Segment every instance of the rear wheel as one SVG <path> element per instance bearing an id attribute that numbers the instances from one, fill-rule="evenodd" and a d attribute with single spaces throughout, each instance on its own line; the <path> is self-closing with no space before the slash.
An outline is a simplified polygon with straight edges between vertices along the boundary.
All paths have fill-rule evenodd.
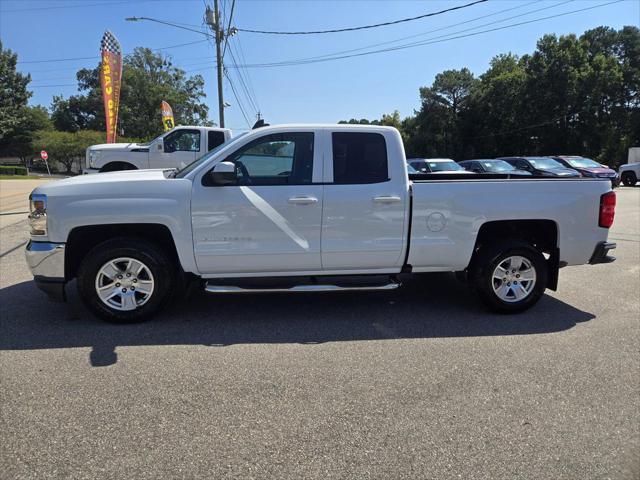
<path id="1" fill-rule="evenodd" d="M 173 288 L 174 269 L 166 254 L 152 243 L 143 240 L 122 238 L 103 242 L 86 255 L 79 268 L 78 275 L 78 289 L 83 300 L 92 311 L 107 321 L 122 323 L 130 323 L 144 320 L 153 314 L 164 304 Z"/>
<path id="2" fill-rule="evenodd" d="M 637 182 L 637 178 L 635 173 L 633 172 L 623 172 L 621 177 L 622 183 L 626 186 L 634 186 Z"/>
<path id="3" fill-rule="evenodd" d="M 545 291 L 547 282 L 547 267 L 545 259 L 541 252 L 530 245 L 524 243 L 513 241 L 489 247 L 479 252 L 472 272 L 473 284 L 485 304 L 493 310 L 502 313 L 515 313 L 523 311 L 537 303 Z"/>

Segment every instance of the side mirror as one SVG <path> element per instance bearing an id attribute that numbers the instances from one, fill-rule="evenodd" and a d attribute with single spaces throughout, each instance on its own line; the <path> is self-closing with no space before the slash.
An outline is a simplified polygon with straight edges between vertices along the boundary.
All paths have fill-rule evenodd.
<path id="1" fill-rule="evenodd" d="M 422 168 L 421 167 L 420 172 L 424 173 L 428 173 L 427 169 L 426 168 Z"/>
<path id="2" fill-rule="evenodd" d="M 163 151 L 163 143 L 161 142 L 159 142 L 156 147 L 158 151 Z"/>
<path id="3" fill-rule="evenodd" d="M 213 169 L 210 174 L 213 185 L 232 185 L 237 183 L 236 167 L 234 163 L 226 161 L 224 161 L 215 165 Z"/>

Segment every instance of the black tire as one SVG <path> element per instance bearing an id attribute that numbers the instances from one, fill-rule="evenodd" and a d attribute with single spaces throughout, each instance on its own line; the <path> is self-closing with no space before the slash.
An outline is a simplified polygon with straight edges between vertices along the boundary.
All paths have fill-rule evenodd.
<path id="1" fill-rule="evenodd" d="M 143 239 L 127 238 L 115 238 L 97 245 L 83 259 L 79 267 L 77 281 L 80 296 L 89 309 L 104 320 L 115 323 L 133 323 L 143 321 L 151 316 L 170 300 L 171 294 L 179 284 L 176 269 L 165 252 L 154 244 Z M 101 268 L 111 261 L 123 257 L 128 257 L 142 262 L 151 272 L 154 282 L 153 290 L 146 302 L 133 310 L 124 311 L 111 307 L 101 300 L 96 291 L 96 279 Z"/>
<path id="2" fill-rule="evenodd" d="M 626 186 L 632 187 L 633 185 L 634 187 L 637 182 L 637 178 L 634 172 L 623 172 L 621 177 L 622 183 Z"/>
<path id="3" fill-rule="evenodd" d="M 547 263 L 542 253 L 527 243 L 513 240 L 487 246 L 481 249 L 474 260 L 471 272 L 471 283 L 483 302 L 492 310 L 499 313 L 517 313 L 527 310 L 539 301 L 545 291 L 547 282 Z M 520 300 L 505 301 L 498 296 L 494 290 L 494 281 L 493 274 L 495 269 L 508 258 L 513 256 L 525 257 L 535 271 L 536 278 L 534 284 L 527 296 Z"/>

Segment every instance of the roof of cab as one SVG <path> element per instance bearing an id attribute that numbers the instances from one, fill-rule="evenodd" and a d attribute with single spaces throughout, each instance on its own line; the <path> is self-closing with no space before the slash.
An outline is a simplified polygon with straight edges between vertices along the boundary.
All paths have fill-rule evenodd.
<path id="1" fill-rule="evenodd" d="M 328 123 L 320 124 L 322 123 L 315 124 L 311 123 L 307 124 L 303 123 L 292 123 L 290 124 L 281 124 L 269 125 L 250 130 L 251 131 L 263 131 L 287 129 L 294 129 L 298 128 L 309 129 L 330 129 L 334 130 L 341 129 L 365 130 L 374 131 L 398 131 L 394 127 L 377 125 L 346 124 L 332 124 Z"/>

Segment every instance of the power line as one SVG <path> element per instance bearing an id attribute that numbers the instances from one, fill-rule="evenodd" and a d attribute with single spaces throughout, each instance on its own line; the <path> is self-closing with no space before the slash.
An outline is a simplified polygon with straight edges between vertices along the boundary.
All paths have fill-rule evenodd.
<path id="1" fill-rule="evenodd" d="M 263 34 L 284 35 L 303 35 L 318 34 L 337 33 L 350 31 L 354 31 L 392 25 L 403 23 L 434 16 L 457 10 L 465 8 L 488 1 L 489 0 L 477 0 L 467 4 L 454 7 L 435 12 L 428 13 L 413 17 L 369 25 L 336 29 L 312 31 L 270 31 L 247 29 L 237 28 L 238 31 Z"/>
<path id="2" fill-rule="evenodd" d="M 0 13 L 5 14 L 3 13 L 23 12 L 30 11 L 53 10 L 72 8 L 94 7 L 99 6 L 109 6 L 121 4 L 130 4 L 130 1 L 117 1 L 115 2 L 107 2 L 91 4 L 67 5 L 63 5 L 44 7 L 25 8 L 17 9 L 5 10 L 1 10 Z"/>
<path id="3" fill-rule="evenodd" d="M 58 62 L 73 61 L 82 60 L 99 59 L 101 58 L 98 54 L 97 56 L 83 57 L 77 57 L 56 59 L 28 61 L 18 61 L 17 64 L 51 63 Z M 150 50 L 158 51 L 181 47 L 191 45 L 202 43 L 208 40 L 200 40 L 198 41 L 190 42 L 173 45 L 165 47 L 153 48 Z M 132 54 L 134 52 L 128 52 L 124 54 L 126 55 Z"/>
<path id="4" fill-rule="evenodd" d="M 257 106 L 257 102 L 250 92 L 244 77 L 246 72 L 248 79 L 248 73 L 245 68 L 244 74 L 242 68 L 235 69 L 235 71 L 245 95 L 250 105 L 256 114 L 259 112 L 259 107 Z M 233 62 L 236 64 L 238 63 L 234 54 L 232 45 L 229 50 Z"/>
<path id="5" fill-rule="evenodd" d="M 560 116 L 552 119 L 548 121 L 530 125 L 512 130 L 499 132 L 491 134 L 469 137 L 463 138 L 463 140 L 469 140 L 487 138 L 506 135 L 535 128 L 552 124 L 559 122 L 561 120 L 571 116 L 578 115 L 587 111 L 587 109 L 583 109 L 576 112 L 571 113 L 567 113 Z"/>
<path id="6" fill-rule="evenodd" d="M 550 19 L 557 18 L 568 15 L 598 8 L 621 2 L 626 0 L 615 0 L 610 2 L 571 11 L 512 24 L 462 35 L 453 36 L 439 40 L 429 40 L 401 45 L 394 47 L 347 55 L 341 55 L 324 58 L 314 58 L 257 64 L 248 64 L 242 66 L 246 68 L 260 68 L 303 65 L 356 57 L 405 49 L 419 46 L 435 44 L 453 40 L 475 36 L 482 34 L 506 29 Z M 452 35 L 455 35 L 460 32 L 456 32 Z M 236 68 L 239 66 L 232 66 Z"/>
<path id="7" fill-rule="evenodd" d="M 504 13 L 529 6 L 530 5 L 542 2 L 544 0 L 534 0 L 531 2 L 495 12 L 464 21 L 444 26 L 439 28 L 416 34 L 391 40 L 365 46 L 353 49 L 339 51 L 312 57 L 306 59 L 324 58 L 340 54 L 356 52 L 379 46 L 387 45 L 441 31 L 449 29 L 458 26 L 470 23 L 486 18 Z M 476 26 L 464 31 L 473 30 L 484 26 L 503 22 L 515 18 L 524 16 L 544 10 L 557 7 L 576 0 L 568 0 L 563 2 L 539 9 L 529 11 L 515 16 L 509 17 L 485 24 Z M 440 38 L 449 34 L 433 38 Z"/>
<path id="8" fill-rule="evenodd" d="M 254 88 L 248 70 L 244 68 L 245 77 L 246 77 L 250 92 L 255 102 L 255 104 L 258 109 L 258 113 L 261 111 L 260 106 L 258 103 Z M 247 64 L 242 48 L 240 36 L 234 38 L 236 39 L 235 43 L 236 51 L 239 55 L 240 59 L 243 64 Z"/>
<path id="9" fill-rule="evenodd" d="M 230 16 L 229 17 L 227 28 L 226 30 L 225 41 L 222 54 L 222 58 L 224 59 L 224 56 L 227 48 L 230 35 L 231 24 L 233 17 L 234 9 L 236 0 L 232 0 Z"/>
<path id="10" fill-rule="evenodd" d="M 232 81 L 228 74 L 225 71 L 225 75 L 227 78 L 231 87 L 234 97 L 248 126 L 251 127 L 251 124 L 248 119 L 241 102 L 240 101 Z"/>

